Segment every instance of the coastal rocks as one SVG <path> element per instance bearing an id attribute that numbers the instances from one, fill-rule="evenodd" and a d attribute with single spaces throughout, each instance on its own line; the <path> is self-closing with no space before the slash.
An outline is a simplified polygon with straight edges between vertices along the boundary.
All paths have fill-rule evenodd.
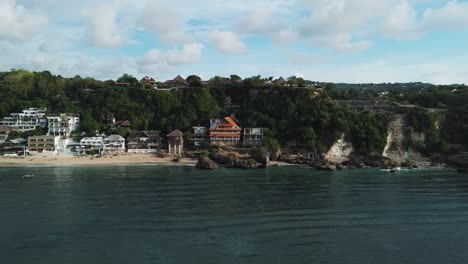
<path id="1" fill-rule="evenodd" d="M 447 159 L 447 163 L 451 165 L 466 169 L 468 169 L 468 153 L 461 153 L 463 154 L 458 154 L 450 156 Z"/>
<path id="2" fill-rule="evenodd" d="M 377 168 L 378 167 L 394 167 L 399 166 L 399 163 L 387 157 L 385 157 L 381 155 L 369 155 L 365 156 L 355 156 L 351 157 L 349 161 L 346 165 L 349 165 L 354 167 L 361 168 L 365 166 L 373 167 Z"/>
<path id="3" fill-rule="evenodd" d="M 316 170 L 321 171 L 335 171 L 337 170 L 337 166 L 329 164 L 325 164 L 325 165 L 316 166 Z"/>
<path id="4" fill-rule="evenodd" d="M 350 156 L 354 149 L 352 143 L 345 140 L 345 135 L 343 134 L 339 140 L 335 143 L 325 155 L 325 160 L 335 163 L 341 163 L 348 160 Z"/>
<path id="5" fill-rule="evenodd" d="M 239 160 L 237 163 L 237 167 L 243 169 L 255 169 L 264 168 L 264 165 L 261 163 L 253 159 L 248 159 L 244 160 Z"/>
<path id="6" fill-rule="evenodd" d="M 269 153 L 264 152 L 260 151 L 252 151 L 251 154 L 251 158 L 259 163 L 260 163 L 262 168 L 266 168 L 268 165 L 270 161 L 270 157 Z"/>
<path id="7" fill-rule="evenodd" d="M 196 167 L 197 169 L 210 170 L 216 170 L 219 166 L 214 161 L 207 157 L 202 157 L 204 156 L 200 157 L 197 164 L 196 163 Z"/>

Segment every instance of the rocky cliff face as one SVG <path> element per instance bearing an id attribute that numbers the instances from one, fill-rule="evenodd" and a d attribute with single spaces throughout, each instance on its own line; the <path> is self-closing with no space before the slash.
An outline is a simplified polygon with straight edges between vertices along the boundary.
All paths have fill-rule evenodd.
<path id="1" fill-rule="evenodd" d="M 345 135 L 343 134 L 341 138 L 334 144 L 326 154 L 325 156 L 325 160 L 328 161 L 338 164 L 339 164 L 345 161 L 349 160 L 349 158 L 354 149 L 352 143 L 345 140 Z"/>
<path id="2" fill-rule="evenodd" d="M 424 134 L 418 133 L 414 133 L 412 128 L 408 127 L 405 121 L 405 114 L 398 114 L 400 115 L 395 115 L 393 120 L 388 124 L 388 130 L 387 143 L 382 154 L 383 156 L 402 163 L 406 161 L 410 161 L 423 164 L 426 163 L 430 163 L 428 159 L 422 156 L 420 153 L 413 149 L 409 148 L 404 143 L 410 140 L 414 142 L 424 142 Z"/>

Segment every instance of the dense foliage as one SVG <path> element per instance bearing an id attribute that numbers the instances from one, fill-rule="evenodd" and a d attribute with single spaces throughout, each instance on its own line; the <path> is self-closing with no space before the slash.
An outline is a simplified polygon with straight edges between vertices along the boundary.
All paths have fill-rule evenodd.
<path id="1" fill-rule="evenodd" d="M 114 81 L 103 81 L 77 76 L 73 78 L 65 78 L 53 75 L 49 72 L 29 72 L 22 70 L 13 70 L 9 72 L 0 73 L 0 117 L 30 107 L 47 107 L 50 113 L 72 112 L 79 113 L 81 118 L 81 131 L 91 135 L 97 131 L 106 132 L 109 128 L 109 115 L 115 115 L 117 120 L 130 120 L 134 129 L 158 129 L 166 133 L 177 128 L 185 132 L 188 139 L 192 126 L 202 125 L 207 126 L 210 119 L 234 114 L 242 127 L 261 127 L 268 128 L 265 143 L 267 148 L 291 147 L 299 150 L 324 151 L 344 134 L 352 141 L 357 151 L 361 153 L 381 153 L 386 143 L 389 116 L 384 113 L 357 111 L 336 103 L 336 99 L 349 100 L 353 99 L 384 100 L 402 103 L 412 103 L 427 107 L 440 107 L 444 105 L 460 106 L 467 102 L 467 88 L 459 85 L 456 90 L 431 86 L 425 90 L 420 89 L 412 93 L 404 86 L 399 90 L 394 88 L 384 95 L 380 94 L 380 89 L 361 89 L 354 87 L 343 89 L 338 85 L 326 84 L 322 95 L 317 95 L 310 87 L 312 82 L 293 77 L 288 78 L 286 87 L 279 87 L 275 85 L 265 86 L 265 82 L 271 82 L 272 78 L 263 79 L 260 75 L 248 79 L 240 86 L 238 81 L 242 78 L 232 74 L 231 79 L 236 85 L 223 85 L 228 78 L 214 77 L 211 87 L 201 87 L 201 79 L 197 76 L 193 75 L 188 78 L 190 89 L 182 89 L 178 91 L 164 91 L 147 88 L 132 76 L 126 74 Z M 467 107 L 461 109 L 455 108 L 448 113 L 447 123 L 457 123 L 445 132 L 447 139 L 462 143 L 467 148 L 466 137 L 460 137 L 460 131 L 467 131 L 466 125 L 458 123 L 460 116 L 467 116 Z M 433 120 L 416 111 L 407 118 L 419 132 L 433 127 Z M 230 105 L 225 104 L 227 96 L 232 100 Z M 441 135 L 434 135 L 438 140 Z"/>

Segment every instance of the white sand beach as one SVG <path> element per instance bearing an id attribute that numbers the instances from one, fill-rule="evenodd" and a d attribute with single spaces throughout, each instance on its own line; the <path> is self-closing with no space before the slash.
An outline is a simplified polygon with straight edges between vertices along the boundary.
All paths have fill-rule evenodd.
<path id="1" fill-rule="evenodd" d="M 112 156 L 104 156 L 100 157 L 82 156 L 60 155 L 52 156 L 38 155 L 23 157 L 0 157 L 0 166 L 20 166 L 43 165 L 114 165 L 121 164 L 136 165 L 141 164 L 182 165 L 195 165 L 198 160 L 190 159 L 183 159 L 179 162 L 174 162 L 172 161 L 174 157 L 159 158 L 152 155 L 140 154 L 124 154 L 126 155 Z"/>

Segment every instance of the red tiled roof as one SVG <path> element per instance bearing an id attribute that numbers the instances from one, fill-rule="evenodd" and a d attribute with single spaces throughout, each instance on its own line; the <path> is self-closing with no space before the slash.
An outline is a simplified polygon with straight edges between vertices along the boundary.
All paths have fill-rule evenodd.
<path id="1" fill-rule="evenodd" d="M 234 126 L 238 126 L 236 122 L 230 117 L 225 117 L 224 120 L 228 122 L 230 125 Z"/>

